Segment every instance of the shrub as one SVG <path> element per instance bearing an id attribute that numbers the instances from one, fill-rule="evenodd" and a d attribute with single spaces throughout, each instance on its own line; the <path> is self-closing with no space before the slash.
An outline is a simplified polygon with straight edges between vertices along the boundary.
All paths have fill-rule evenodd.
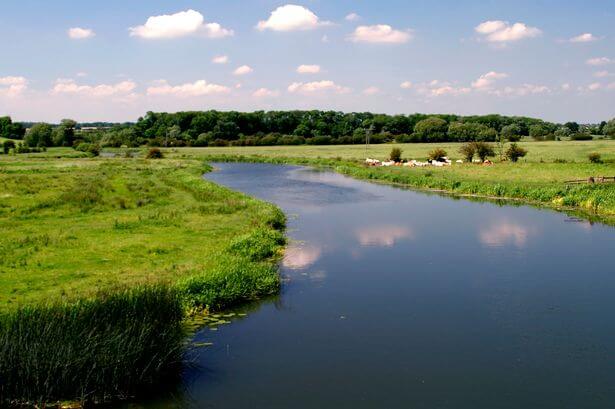
<path id="1" fill-rule="evenodd" d="M 466 143 L 460 147 L 459 152 L 464 158 L 467 162 L 472 162 L 474 156 L 476 152 L 476 148 L 474 144 L 472 143 Z"/>
<path id="2" fill-rule="evenodd" d="M 100 147 L 98 144 L 90 143 L 81 143 L 74 147 L 75 150 L 88 153 L 92 156 L 96 156 L 95 157 L 100 155 Z"/>
<path id="3" fill-rule="evenodd" d="M 429 153 L 429 159 L 433 161 L 444 161 L 444 159 L 447 155 L 447 153 L 444 149 L 438 148 L 435 149 Z"/>
<path id="4" fill-rule="evenodd" d="M 576 141 L 588 141 L 593 139 L 592 135 L 585 133 L 576 133 L 571 135 L 571 140 Z"/>
<path id="5" fill-rule="evenodd" d="M 473 143 L 476 153 L 480 159 L 480 160 L 484 162 L 488 157 L 493 157 L 495 154 L 493 147 L 489 144 L 484 142 L 475 142 Z"/>
<path id="6" fill-rule="evenodd" d="M 146 155 L 146 159 L 162 159 L 164 156 L 162 152 L 159 148 L 151 148 Z"/>
<path id="7" fill-rule="evenodd" d="M 391 150 L 390 155 L 390 160 L 396 162 L 396 163 L 401 162 L 402 158 L 401 159 L 402 151 L 400 148 L 396 147 L 395 147 Z"/>
<path id="8" fill-rule="evenodd" d="M 520 147 L 515 143 L 512 143 L 508 148 L 505 153 L 506 158 L 507 158 L 512 162 L 517 162 L 519 158 L 526 156 L 527 152 L 528 151 Z"/>
<path id="9" fill-rule="evenodd" d="M 8 154 L 10 151 L 10 150 L 15 148 L 15 144 L 14 141 L 10 140 L 5 140 L 3 143 L 3 150 L 4 154 Z"/>
<path id="10" fill-rule="evenodd" d="M 590 153 L 588 156 L 589 161 L 592 163 L 602 163 L 601 157 L 602 156 L 598 153 L 593 152 L 595 153 Z"/>

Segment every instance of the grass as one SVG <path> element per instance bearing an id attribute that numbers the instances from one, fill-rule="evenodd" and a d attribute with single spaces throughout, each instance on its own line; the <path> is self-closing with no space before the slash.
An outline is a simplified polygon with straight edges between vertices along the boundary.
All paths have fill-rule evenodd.
<path id="1" fill-rule="evenodd" d="M 280 285 L 275 260 L 283 243 L 284 215 L 277 208 L 202 179 L 201 174 L 208 169 L 197 160 L 166 160 L 74 158 L 71 150 L 51 149 L 46 153 L 0 157 L 0 346 L 0 402 L 37 402 L 61 399 L 73 399 L 103 401 L 111 397 L 129 396 L 146 386 L 155 384 L 181 360 L 184 334 L 179 331 L 185 313 L 195 308 L 213 311 L 277 292 Z"/>
<path id="2" fill-rule="evenodd" d="M 170 151 L 171 156 L 199 158 L 206 160 L 237 160 L 303 164 L 330 167 L 341 173 L 358 178 L 403 185 L 415 188 L 442 191 L 458 195 L 503 199 L 515 199 L 525 202 L 573 212 L 578 215 L 610 224 L 615 224 L 615 184 L 575 185 L 565 184 L 567 180 L 585 179 L 591 176 L 615 176 L 615 140 L 596 140 L 594 141 L 526 142 L 519 144 L 529 151 L 528 156 L 517 163 L 495 161 L 495 166 L 485 166 L 466 164 L 440 168 L 367 168 L 362 164 L 366 156 L 381 159 L 387 158 L 393 146 L 403 148 L 403 158 L 425 160 L 431 150 L 437 147 L 445 149 L 453 160 L 461 158 L 458 143 L 428 144 L 397 144 L 373 145 L 366 151 L 365 146 L 320 146 L 264 147 L 200 148 L 183 148 Z M 587 156 L 592 152 L 600 152 L 604 163 L 600 164 L 590 163 Z"/>

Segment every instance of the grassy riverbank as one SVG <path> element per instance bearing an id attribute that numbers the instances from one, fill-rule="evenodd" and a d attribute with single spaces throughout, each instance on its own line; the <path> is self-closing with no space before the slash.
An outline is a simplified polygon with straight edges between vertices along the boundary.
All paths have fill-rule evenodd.
<path id="1" fill-rule="evenodd" d="M 415 188 L 442 191 L 458 195 L 502 199 L 513 199 L 541 206 L 570 211 L 582 216 L 615 225 L 615 184 L 571 185 L 564 182 L 575 179 L 583 179 L 593 176 L 615 176 L 615 141 L 608 140 L 581 142 L 526 142 L 521 145 L 529 152 L 526 158 L 517 163 L 495 161 L 495 165 L 487 167 L 473 164 L 466 164 L 440 168 L 401 168 L 397 167 L 367 168 L 362 163 L 366 155 L 385 160 L 393 145 L 374 145 L 366 152 L 364 146 L 251 147 L 245 148 L 187 148 L 175 150 L 172 154 L 181 157 L 191 157 L 214 161 L 236 160 L 302 164 L 333 167 L 338 172 L 357 178 L 404 185 Z M 454 160 L 462 157 L 458 152 L 460 144 L 400 144 L 404 158 L 426 160 L 429 151 L 442 146 Z M 591 152 L 601 153 L 603 163 L 590 163 L 587 156 Z"/>
<path id="2" fill-rule="evenodd" d="M 169 160 L 65 158 L 74 151 L 58 149 L 42 154 L 0 158 L 0 401 L 32 402 L 74 398 L 100 401 L 111 397 L 128 396 L 170 374 L 180 361 L 185 334 L 182 323 L 186 312 L 192 308 L 220 309 L 278 291 L 279 279 L 274 261 L 283 243 L 284 215 L 273 206 L 218 186 L 200 178 L 205 169 L 202 162 L 193 160 Z"/>

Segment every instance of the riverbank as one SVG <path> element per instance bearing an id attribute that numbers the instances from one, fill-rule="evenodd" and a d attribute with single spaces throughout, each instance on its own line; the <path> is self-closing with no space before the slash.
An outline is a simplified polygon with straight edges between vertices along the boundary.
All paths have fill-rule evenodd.
<path id="1" fill-rule="evenodd" d="M 185 319 L 194 309 L 213 311 L 278 292 L 280 283 L 275 263 L 284 243 L 285 215 L 274 206 L 219 186 L 202 178 L 208 167 L 195 160 L 170 160 L 66 158 L 58 151 L 39 155 L 0 158 L 0 339 L 0 401 L 32 404 L 67 399 L 95 402 L 131 396 L 178 373 L 185 348 L 186 332 Z"/>
<path id="2" fill-rule="evenodd" d="M 266 148 L 265 152 L 258 148 L 190 148 L 174 150 L 174 155 L 197 158 L 208 161 L 244 161 L 295 164 L 328 167 L 338 172 L 355 178 L 466 197 L 482 199 L 508 200 L 567 212 L 583 218 L 608 224 L 615 224 L 615 183 L 595 184 L 569 184 L 565 181 L 577 179 L 586 179 L 591 176 L 610 176 L 615 174 L 615 141 L 595 141 L 591 142 L 530 142 L 523 145 L 533 156 L 517 163 L 495 161 L 494 166 L 482 166 L 474 164 L 455 164 L 450 167 L 436 168 L 366 167 L 362 159 L 353 158 L 361 152 L 359 147 L 310 147 L 305 150 L 299 147 Z M 384 159 L 393 146 L 411 147 L 411 151 L 402 153 L 407 158 L 426 160 L 428 149 L 440 147 L 432 144 L 376 146 L 370 156 Z M 589 163 L 584 153 L 596 150 L 602 154 L 603 163 Z M 458 151 L 460 144 L 444 144 L 453 160 L 459 159 Z M 284 157 L 281 153 L 293 155 Z"/>

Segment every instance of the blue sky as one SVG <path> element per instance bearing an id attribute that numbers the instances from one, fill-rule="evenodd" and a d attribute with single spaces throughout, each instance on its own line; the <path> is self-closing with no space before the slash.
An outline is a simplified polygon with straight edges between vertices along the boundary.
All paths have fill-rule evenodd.
<path id="1" fill-rule="evenodd" d="M 324 1 L 285 2 L 264 0 L 226 1 L 185 0 L 75 1 L 7 0 L 0 6 L 0 39 L 4 56 L 0 60 L 0 114 L 9 114 L 18 120 L 57 121 L 67 116 L 79 120 L 134 120 L 148 110 L 165 111 L 204 109 L 242 110 L 297 109 L 325 109 L 395 113 L 437 113 L 529 115 L 555 121 L 595 122 L 615 117 L 615 1 Z"/>

